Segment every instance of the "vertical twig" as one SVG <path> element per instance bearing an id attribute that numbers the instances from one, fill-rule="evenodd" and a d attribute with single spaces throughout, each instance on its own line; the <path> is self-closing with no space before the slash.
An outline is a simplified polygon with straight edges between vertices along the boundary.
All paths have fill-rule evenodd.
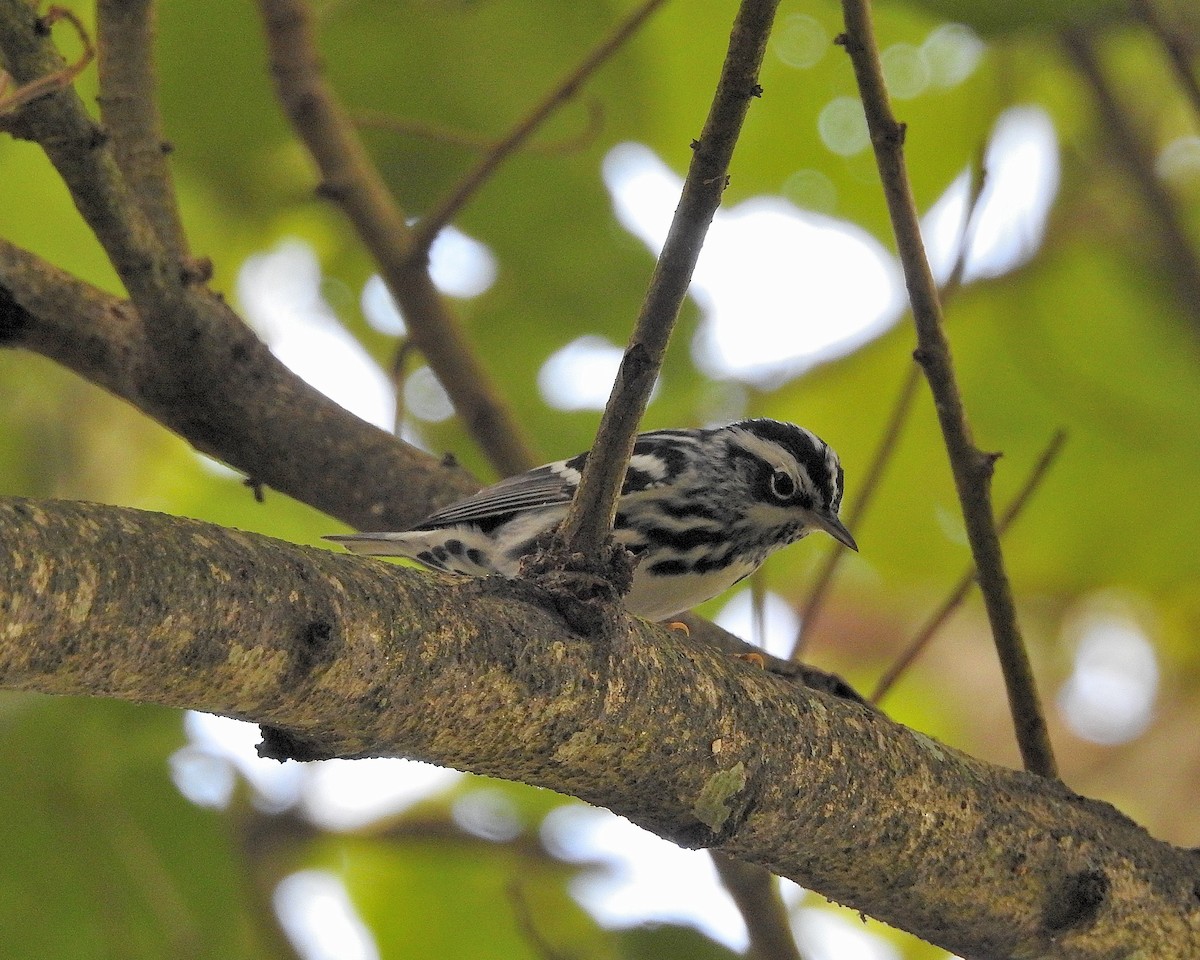
<path id="1" fill-rule="evenodd" d="M 868 0 L 842 0 L 846 31 L 839 39 L 849 54 L 859 87 L 914 316 L 918 342 L 915 357 L 924 370 L 932 392 L 1005 681 L 1018 744 L 1027 769 L 1048 776 L 1056 776 L 1056 767 L 1028 656 L 1021 637 L 995 523 L 990 486 L 996 455 L 984 453 L 973 444 L 944 329 L 938 295 L 924 250 L 918 217 L 904 163 L 903 146 L 905 128 L 893 116 L 882 73 Z"/>
<path id="2" fill-rule="evenodd" d="M 1062 41 L 1068 56 L 1090 89 L 1101 121 L 1114 147 L 1113 154 L 1137 189 L 1148 212 L 1147 224 L 1155 234 L 1162 259 L 1174 282 L 1181 308 L 1190 316 L 1194 329 L 1200 334 L 1200 259 L 1176 203 L 1155 169 L 1153 154 L 1145 140 L 1134 128 L 1103 68 L 1092 38 L 1084 28 L 1063 31 Z"/>
<path id="3" fill-rule="evenodd" d="M 779 0 L 743 0 L 736 16 L 713 103 L 699 140 L 693 142 L 693 153 L 682 194 L 602 418 L 595 444 L 561 531 L 568 551 L 596 556 L 611 530 L 616 504 L 637 429 L 664 356 L 669 337 L 690 282 L 703 239 L 719 205 L 727 180 L 730 160 L 751 100 L 763 92 L 756 81 Z"/>
<path id="4" fill-rule="evenodd" d="M 714 850 L 711 855 L 722 883 L 734 901 L 746 925 L 750 941 L 749 956 L 756 960 L 804 960 L 792 932 L 787 911 L 780 895 L 776 878 L 765 868 L 744 862 Z"/>
<path id="5" fill-rule="evenodd" d="M 427 251 L 442 228 L 448 223 L 512 153 L 521 148 L 550 115 L 574 96 L 587 79 L 632 37 L 665 0 L 645 0 L 603 41 L 591 50 L 580 64 L 574 69 L 522 120 L 498 143 L 453 187 L 448 196 L 418 223 L 414 230 L 414 250 L 421 252 Z"/>
<path id="6" fill-rule="evenodd" d="M 1164 49 L 1170 67 L 1189 102 L 1196 119 L 1200 121 L 1200 82 L 1192 64 L 1192 51 L 1177 31 L 1168 25 L 1158 9 L 1155 0 L 1131 0 L 1133 10 Z"/>
<path id="7" fill-rule="evenodd" d="M 404 315 L 411 338 L 442 383 L 469 432 L 501 474 L 513 474 L 532 466 L 538 460 L 515 416 L 496 389 L 447 303 L 434 286 L 423 254 L 417 255 L 412 231 L 368 155 L 348 115 L 323 76 L 311 11 L 305 0 L 259 0 L 267 37 L 272 71 L 278 96 L 296 131 L 317 163 L 322 179 L 320 192 L 341 206 L 379 266 L 381 275 Z"/>
<path id="8" fill-rule="evenodd" d="M 104 128 L 112 140 L 115 155 L 131 191 L 158 234 L 167 254 L 183 262 L 187 255 L 187 243 L 167 158 L 170 148 L 163 137 L 161 116 L 158 108 L 154 45 L 157 23 L 157 8 L 154 0 L 99 0 L 97 7 L 100 93 L 98 98 Z"/>
<path id="9" fill-rule="evenodd" d="M 972 568 L 963 575 L 942 604 L 926 622 L 897 659 L 881 678 L 871 696 L 871 702 L 877 705 L 925 648 L 937 631 L 961 604 L 976 581 L 976 571 Z M 1004 534 L 1021 513 L 1057 458 L 1066 439 L 1065 431 L 1058 430 L 1036 462 L 1025 482 L 1004 512 L 998 523 L 999 534 Z"/>

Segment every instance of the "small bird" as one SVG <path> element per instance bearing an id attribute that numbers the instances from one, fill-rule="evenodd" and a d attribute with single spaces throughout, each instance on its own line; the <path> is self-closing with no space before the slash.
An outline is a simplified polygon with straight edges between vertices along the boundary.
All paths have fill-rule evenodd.
<path id="1" fill-rule="evenodd" d="M 623 602 L 630 613 L 651 620 L 665 620 L 714 597 L 755 571 L 770 553 L 819 529 L 856 551 L 855 540 L 837 516 L 842 497 L 843 471 L 836 453 L 816 435 L 795 425 L 770 419 L 750 419 L 711 429 L 665 429 L 637 435 L 617 507 L 613 535 L 637 558 L 632 587 Z M 355 554 L 408 557 L 437 570 L 479 577 L 495 574 L 516 578 L 521 563 L 564 518 L 588 456 L 586 452 L 501 481 L 433 514 L 410 531 L 329 536 Z"/>

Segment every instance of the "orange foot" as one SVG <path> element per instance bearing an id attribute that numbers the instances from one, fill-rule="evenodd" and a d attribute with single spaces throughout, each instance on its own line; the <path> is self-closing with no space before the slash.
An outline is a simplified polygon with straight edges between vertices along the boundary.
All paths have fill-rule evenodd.
<path id="1" fill-rule="evenodd" d="M 686 636 L 690 637 L 690 629 L 687 624 L 681 621 L 668 621 L 663 624 L 667 629 L 683 633 Z"/>

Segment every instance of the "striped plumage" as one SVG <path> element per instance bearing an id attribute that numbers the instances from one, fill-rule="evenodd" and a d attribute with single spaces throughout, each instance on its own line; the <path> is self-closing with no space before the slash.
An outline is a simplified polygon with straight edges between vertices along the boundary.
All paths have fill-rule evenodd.
<path id="1" fill-rule="evenodd" d="M 634 614 L 658 621 L 679 613 L 717 595 L 755 570 L 771 552 L 819 529 L 854 550 L 858 547 L 836 515 L 842 498 L 842 468 L 834 451 L 814 434 L 790 423 L 755 418 L 712 429 L 654 431 L 638 435 L 619 501 L 614 530 L 616 538 L 639 558 L 625 606 Z M 516 577 L 523 556 L 564 518 L 588 454 L 584 453 L 502 481 L 433 514 L 411 531 L 329 537 L 358 554 L 409 557 L 435 569 L 478 577 L 493 574 Z"/>

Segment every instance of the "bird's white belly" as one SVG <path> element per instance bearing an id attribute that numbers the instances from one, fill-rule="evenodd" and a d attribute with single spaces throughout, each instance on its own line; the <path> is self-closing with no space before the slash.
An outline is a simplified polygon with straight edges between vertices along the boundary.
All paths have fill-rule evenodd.
<path id="1" fill-rule="evenodd" d="M 734 563 L 724 569 L 676 576 L 650 576 L 635 569 L 633 586 L 624 599 L 625 606 L 632 614 L 654 621 L 660 621 L 688 610 L 716 596 L 756 569 L 757 563 Z"/>

